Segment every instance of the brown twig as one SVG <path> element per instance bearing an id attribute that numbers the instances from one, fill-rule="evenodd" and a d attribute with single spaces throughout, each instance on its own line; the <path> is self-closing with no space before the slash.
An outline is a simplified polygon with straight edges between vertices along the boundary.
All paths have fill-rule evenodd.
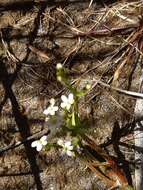
<path id="1" fill-rule="evenodd" d="M 104 87 L 117 91 L 119 93 L 121 93 L 125 95 L 131 96 L 131 97 L 143 99 L 143 94 L 138 92 L 136 92 L 125 90 L 118 88 L 112 86 L 105 83 L 101 81 L 96 80 L 95 82 Z"/>
<path id="2" fill-rule="evenodd" d="M 135 31 L 133 30 L 139 26 L 136 24 L 133 25 L 124 27 L 115 28 L 107 29 L 107 28 L 99 30 L 91 30 L 87 32 L 81 33 L 80 32 L 74 35 L 76 36 L 73 37 L 86 37 L 84 36 L 89 37 L 104 37 L 108 36 L 112 37 L 110 36 L 121 35 L 125 35 L 131 33 L 133 31 Z"/>
<path id="3" fill-rule="evenodd" d="M 21 141 L 18 142 L 12 145 L 10 145 L 4 148 L 0 149 L 0 155 L 5 152 L 9 150 L 13 149 L 22 145 L 28 142 L 33 140 L 38 139 L 44 135 L 48 135 L 50 132 L 50 130 L 48 129 L 44 129 L 44 130 L 32 135 L 32 136 L 27 137 L 25 140 Z"/>
<path id="4" fill-rule="evenodd" d="M 31 45 L 28 46 L 31 51 L 39 56 L 44 58 L 48 60 L 50 59 L 48 55 L 42 51 L 38 49 Z"/>

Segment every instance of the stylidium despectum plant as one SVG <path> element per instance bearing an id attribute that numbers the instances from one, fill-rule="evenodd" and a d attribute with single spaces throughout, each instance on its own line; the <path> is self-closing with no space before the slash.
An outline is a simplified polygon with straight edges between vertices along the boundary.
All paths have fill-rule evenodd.
<path id="1" fill-rule="evenodd" d="M 47 149 L 49 146 L 50 148 L 55 146 L 55 148 L 62 148 L 62 152 L 67 154 L 69 156 L 75 156 L 75 151 L 78 152 L 77 150 L 81 149 L 80 148 L 80 143 L 72 144 L 72 140 L 76 137 L 77 141 L 81 142 L 80 141 L 80 134 L 84 125 L 82 121 L 81 123 L 80 116 L 78 110 L 78 102 L 80 97 L 84 96 L 86 92 L 90 89 L 90 85 L 88 84 L 82 89 L 84 90 L 77 90 L 70 82 L 70 81 L 66 75 L 65 72 L 64 68 L 61 63 L 58 63 L 56 67 L 57 71 L 57 79 L 67 88 L 69 92 L 68 95 L 63 94 L 60 99 L 56 105 L 56 101 L 54 98 L 50 99 L 49 104 L 49 105 L 43 112 L 44 115 L 46 115 L 46 119 L 48 125 L 52 124 L 52 122 L 56 123 L 58 117 L 60 116 L 61 118 L 62 123 L 60 123 L 61 127 L 65 132 L 64 134 L 70 134 L 70 136 L 71 140 L 63 140 L 60 138 L 57 142 L 52 144 L 47 142 L 47 139 L 44 135 L 40 140 L 34 141 L 31 145 L 32 147 L 36 147 L 37 151 L 40 151 L 45 144 Z M 51 129 L 52 131 L 52 126 Z"/>

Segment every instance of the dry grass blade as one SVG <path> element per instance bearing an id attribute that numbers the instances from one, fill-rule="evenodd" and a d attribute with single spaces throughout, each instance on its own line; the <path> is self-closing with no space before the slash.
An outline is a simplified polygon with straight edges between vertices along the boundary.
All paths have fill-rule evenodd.
<path id="1" fill-rule="evenodd" d="M 128 183 L 124 173 L 121 170 L 117 165 L 110 157 L 110 156 L 105 153 L 91 138 L 86 135 L 83 135 L 82 137 L 85 144 L 91 148 L 91 150 L 93 150 L 99 155 L 96 159 L 96 156 L 92 156 L 91 161 L 89 158 L 88 162 L 86 159 L 85 161 L 86 165 L 94 172 L 95 172 L 98 177 L 109 187 L 110 187 L 110 189 L 114 188 L 118 186 L 124 187 L 128 186 Z M 105 162 L 98 160 L 99 159 L 100 156 Z M 95 161 L 97 159 L 98 161 L 98 165 Z"/>
<path id="2" fill-rule="evenodd" d="M 128 44 L 125 51 L 125 54 L 121 60 L 121 62 L 117 69 L 116 70 L 114 74 L 113 83 L 114 84 L 116 84 L 116 82 L 119 78 L 123 70 L 124 66 L 128 66 L 128 68 L 130 68 L 133 64 L 136 57 L 135 55 L 137 54 L 141 54 L 139 55 L 143 56 L 141 45 L 142 43 L 142 39 L 143 29 L 142 22 L 143 22 L 141 19 L 140 24 L 140 26 L 131 34 L 127 41 Z M 130 72 L 130 69 L 128 69 L 129 71 L 126 71 L 129 73 Z"/>
<path id="3" fill-rule="evenodd" d="M 9 48 L 7 44 L 4 40 L 3 37 L 2 32 L 0 32 L 1 41 L 3 46 L 4 52 L 6 54 L 7 58 L 12 60 L 13 61 L 15 65 L 14 67 L 16 68 L 16 64 L 15 63 L 20 61 L 18 59 L 17 57 L 14 57 L 16 56 L 12 54 L 9 50 Z"/>
<path id="4" fill-rule="evenodd" d="M 47 54 L 40 50 L 36 48 L 31 45 L 29 45 L 29 49 L 36 54 L 41 57 L 45 58 L 46 60 L 50 60 L 49 56 Z"/>
<path id="5" fill-rule="evenodd" d="M 132 97 L 137 98 L 143 99 L 143 94 L 138 92 L 136 92 L 125 90 L 119 88 L 113 87 L 101 81 L 94 81 L 104 87 L 114 90 L 122 94 L 127 95 Z"/>

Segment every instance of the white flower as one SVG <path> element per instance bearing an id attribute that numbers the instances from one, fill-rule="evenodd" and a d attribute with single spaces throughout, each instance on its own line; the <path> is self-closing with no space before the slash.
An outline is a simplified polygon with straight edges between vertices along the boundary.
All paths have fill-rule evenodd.
<path id="1" fill-rule="evenodd" d="M 31 144 L 31 147 L 36 147 L 37 152 L 38 151 L 41 151 L 42 147 L 46 145 L 47 143 L 47 136 L 44 136 L 40 138 L 40 140 L 33 141 Z"/>
<path id="2" fill-rule="evenodd" d="M 74 148 L 71 142 L 72 141 L 66 141 L 59 139 L 61 140 L 58 140 L 57 144 L 61 146 L 63 148 L 63 152 L 67 154 L 69 156 L 75 156 L 74 151 L 73 153 L 73 148 Z"/>
<path id="3" fill-rule="evenodd" d="M 59 70 L 63 68 L 62 64 L 60 63 L 59 62 L 56 66 L 56 69 Z"/>
<path id="4" fill-rule="evenodd" d="M 62 95 L 61 97 L 62 101 L 61 106 L 63 108 L 67 108 L 65 109 L 69 110 L 71 106 L 74 102 L 74 97 L 72 93 L 71 92 L 68 96 L 67 98 L 65 95 Z"/>
<path id="5" fill-rule="evenodd" d="M 51 116 L 55 115 L 55 112 L 58 111 L 58 106 L 55 106 L 55 99 L 52 98 L 50 101 L 50 106 L 46 109 L 45 109 L 43 113 L 46 115 L 53 115 Z"/>

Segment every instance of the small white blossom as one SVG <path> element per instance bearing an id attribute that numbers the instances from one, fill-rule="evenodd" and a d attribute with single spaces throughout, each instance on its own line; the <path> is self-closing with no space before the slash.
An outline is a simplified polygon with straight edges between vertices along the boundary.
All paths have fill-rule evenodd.
<path id="1" fill-rule="evenodd" d="M 63 68 L 62 64 L 60 63 L 59 62 L 56 66 L 57 71 L 58 70 Z"/>
<path id="2" fill-rule="evenodd" d="M 65 95 L 62 95 L 61 98 L 62 100 L 61 107 L 66 109 L 69 110 L 71 106 L 74 102 L 74 96 L 71 92 L 68 96 L 67 98 Z"/>
<path id="3" fill-rule="evenodd" d="M 43 147 L 44 146 L 47 144 L 47 136 L 44 136 L 40 138 L 40 140 L 33 141 L 31 144 L 31 147 L 36 147 L 37 152 L 38 151 L 42 151 L 41 150 Z"/>
<path id="4" fill-rule="evenodd" d="M 57 144 L 63 148 L 63 152 L 67 154 L 67 155 L 73 157 L 71 156 L 75 156 L 74 151 L 73 153 L 73 148 L 74 148 L 71 142 L 72 141 L 67 141 L 63 140 L 59 139 L 61 140 L 58 140 Z"/>
<path id="5" fill-rule="evenodd" d="M 53 115 L 51 116 L 55 115 L 55 112 L 58 111 L 58 106 L 55 106 L 55 99 L 52 98 L 50 101 L 50 106 L 46 109 L 45 109 L 43 113 L 46 115 Z"/>

